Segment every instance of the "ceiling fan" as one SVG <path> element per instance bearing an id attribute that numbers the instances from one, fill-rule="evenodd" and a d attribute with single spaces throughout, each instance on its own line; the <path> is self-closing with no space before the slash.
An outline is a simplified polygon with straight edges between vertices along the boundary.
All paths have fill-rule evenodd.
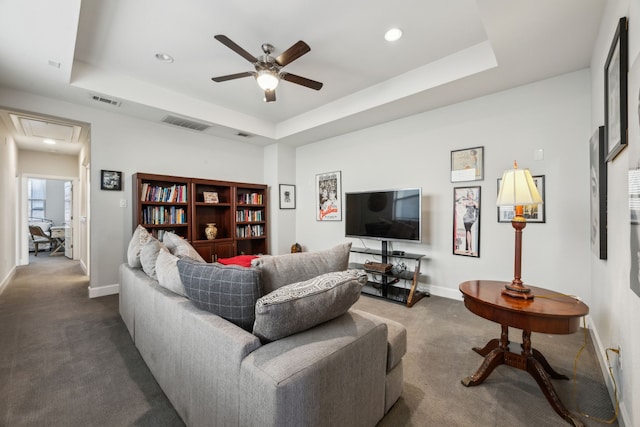
<path id="1" fill-rule="evenodd" d="M 281 79 L 316 90 L 321 90 L 323 83 L 283 71 L 282 68 L 310 51 L 310 47 L 303 41 L 299 41 L 286 50 L 276 58 L 272 57 L 273 46 L 267 43 L 262 44 L 262 49 L 265 54 L 256 58 L 234 42 L 224 35 L 216 35 L 215 38 L 223 44 L 250 62 L 254 65 L 256 71 L 244 72 L 216 77 L 211 78 L 214 82 L 221 82 L 251 76 L 255 77 L 260 87 L 264 90 L 266 102 L 272 102 L 276 100 L 275 89 Z"/>

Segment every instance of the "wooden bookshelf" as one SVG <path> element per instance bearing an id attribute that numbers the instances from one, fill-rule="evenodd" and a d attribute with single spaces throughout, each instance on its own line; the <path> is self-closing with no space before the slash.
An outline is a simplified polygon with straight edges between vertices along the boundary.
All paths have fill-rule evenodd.
<path id="1" fill-rule="evenodd" d="M 268 187 L 264 185 L 140 173 L 133 174 L 134 201 L 133 228 L 142 223 L 155 237 L 162 237 L 163 232 L 172 231 L 190 241 L 193 246 L 206 261 L 212 262 L 219 258 L 225 258 L 243 254 L 268 254 L 268 205 L 267 201 Z M 205 227 L 210 223 L 215 223 L 218 230 L 216 238 L 212 240 L 206 240 Z"/>
<path id="2" fill-rule="evenodd" d="M 133 176 L 134 199 L 133 230 L 140 223 L 146 228 L 157 238 L 161 239 L 164 232 L 171 231 L 185 238 L 189 237 L 190 230 L 189 179 L 172 176 L 146 174 L 138 173 Z"/>

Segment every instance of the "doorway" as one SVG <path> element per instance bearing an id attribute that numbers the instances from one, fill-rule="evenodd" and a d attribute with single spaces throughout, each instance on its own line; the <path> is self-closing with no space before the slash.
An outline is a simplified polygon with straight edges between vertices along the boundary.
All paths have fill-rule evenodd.
<path id="1" fill-rule="evenodd" d="M 74 197 L 74 188 L 77 188 L 79 180 L 74 177 L 41 176 L 30 174 L 24 174 L 21 179 L 21 189 L 20 193 L 22 201 L 20 205 L 24 208 L 18 210 L 22 229 L 26 230 L 21 247 L 19 259 L 19 265 L 27 265 L 32 256 L 38 256 L 39 252 L 44 256 L 58 256 L 69 259 L 78 260 L 78 251 L 74 250 L 78 245 L 75 231 L 78 227 L 77 220 L 78 204 Z M 30 226 L 37 226 L 52 240 L 48 245 L 44 244 L 45 251 L 37 251 L 31 236 Z"/>
<path id="2" fill-rule="evenodd" d="M 27 177 L 27 218 L 31 240 L 29 240 L 29 253 L 37 256 L 41 245 L 47 251 L 49 256 L 58 255 L 73 259 L 73 184 L 72 180 L 51 179 Z M 49 238 L 49 242 L 36 244 L 33 241 L 38 240 L 43 241 Z M 33 233 L 40 237 L 36 238 Z"/>

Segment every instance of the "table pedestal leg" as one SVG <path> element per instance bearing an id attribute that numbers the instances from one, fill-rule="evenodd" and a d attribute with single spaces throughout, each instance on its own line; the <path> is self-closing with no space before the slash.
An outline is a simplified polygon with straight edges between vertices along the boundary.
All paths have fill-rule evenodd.
<path id="1" fill-rule="evenodd" d="M 472 375 L 463 379 L 462 384 L 468 387 L 480 384 L 486 379 L 497 366 L 504 364 L 526 371 L 534 378 L 551 406 L 562 418 L 575 427 L 584 427 L 583 423 L 567 409 L 560 400 L 551 382 L 551 378 L 556 379 L 568 379 L 568 377 L 557 372 L 551 367 L 544 356 L 538 351 L 531 347 L 531 331 L 523 331 L 522 354 L 513 353 L 509 351 L 508 330 L 507 326 L 502 325 L 502 332 L 500 340 L 495 339 L 491 340 L 482 348 L 476 348 L 472 350 L 486 357 L 479 369 Z"/>

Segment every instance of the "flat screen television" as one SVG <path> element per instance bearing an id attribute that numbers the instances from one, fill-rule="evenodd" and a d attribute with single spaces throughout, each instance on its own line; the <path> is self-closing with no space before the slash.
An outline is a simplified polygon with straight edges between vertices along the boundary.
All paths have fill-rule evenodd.
<path id="1" fill-rule="evenodd" d="M 387 241 L 404 241 L 421 242 L 421 188 L 408 188 L 404 189 L 368 191 L 358 192 L 345 192 L 345 237 L 366 238 Z"/>

